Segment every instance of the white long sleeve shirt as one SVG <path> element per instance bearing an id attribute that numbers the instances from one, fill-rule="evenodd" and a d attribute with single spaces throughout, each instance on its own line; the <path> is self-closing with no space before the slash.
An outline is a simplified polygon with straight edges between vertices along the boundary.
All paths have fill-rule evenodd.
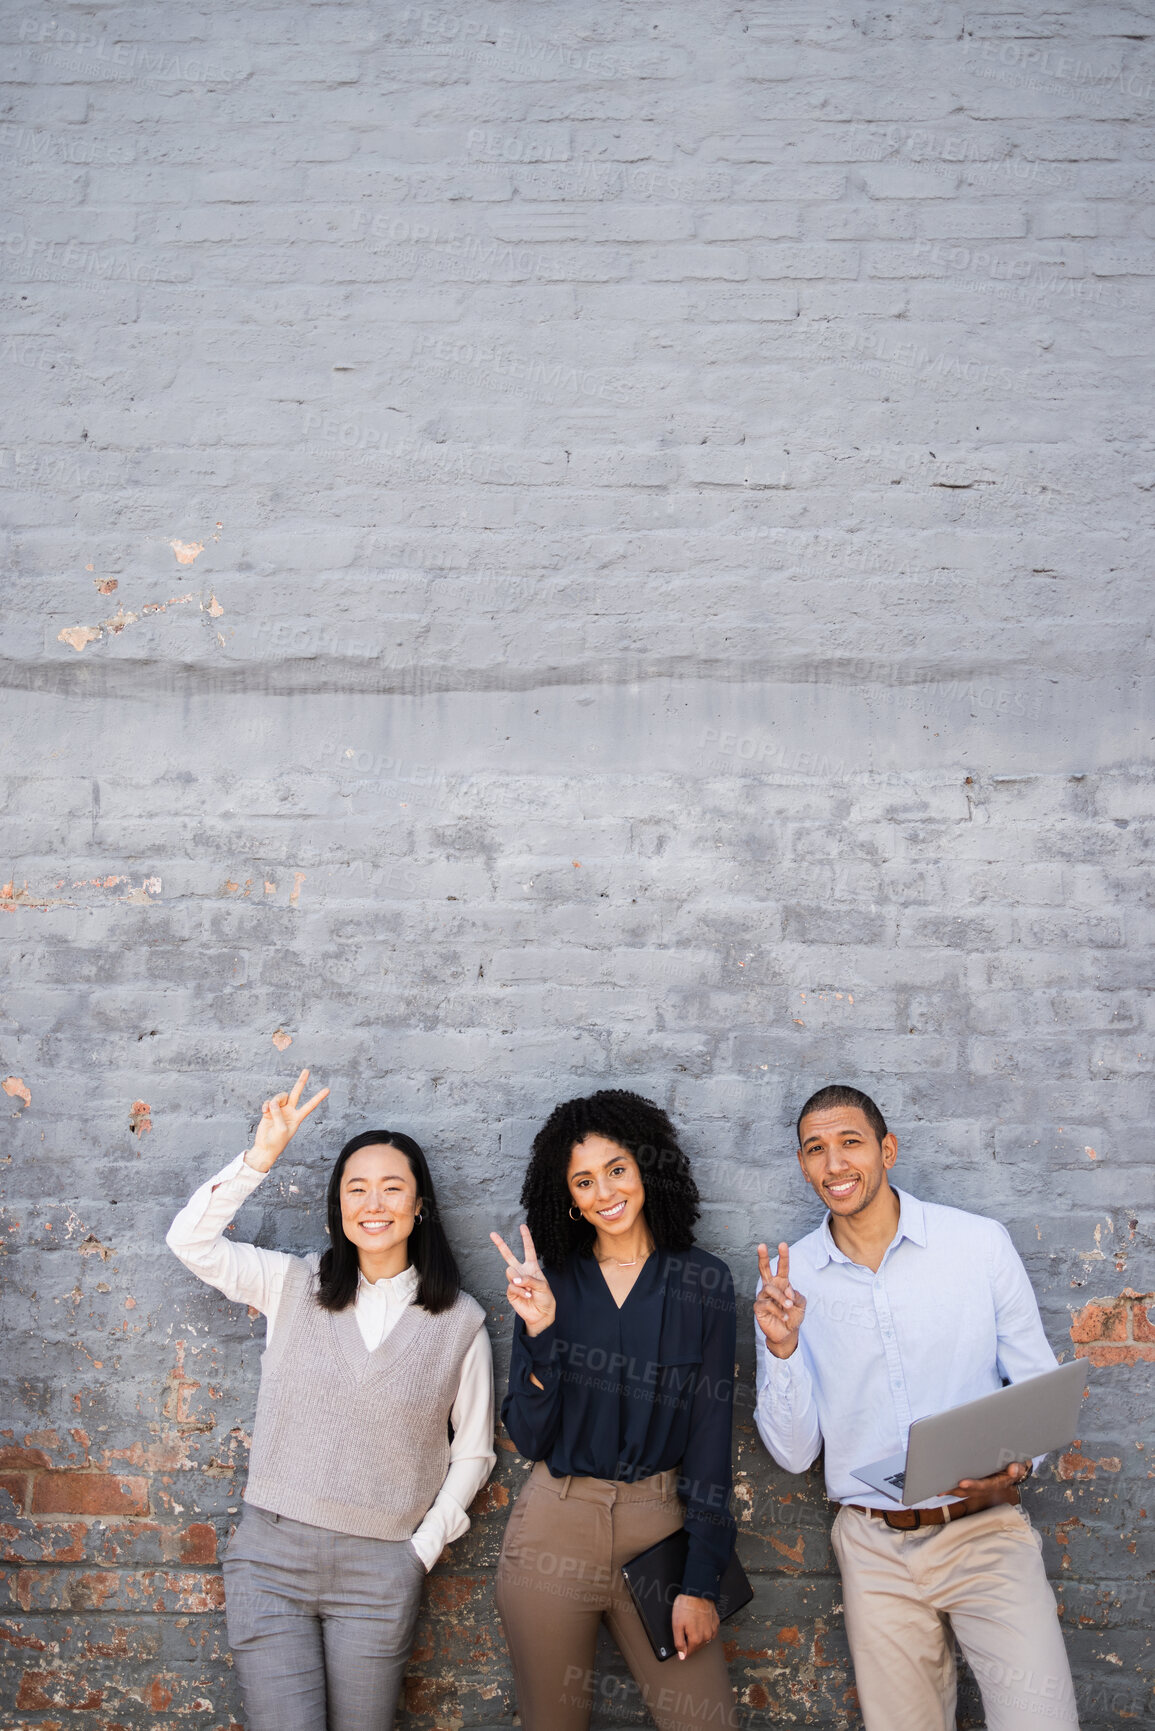
<path id="1" fill-rule="evenodd" d="M 807 1300 L 796 1351 L 783 1361 L 771 1354 L 757 1326 L 757 1428 L 772 1456 L 786 1471 L 805 1472 L 825 1444 L 826 1487 L 830 1498 L 869 1507 L 894 1508 L 892 1501 L 854 1476 L 854 1469 L 905 1450 L 911 1422 L 958 1405 L 1055 1368 L 1057 1360 L 1047 1340 L 1027 1273 L 1004 1226 L 991 1219 L 918 1200 L 899 1190 L 900 1223 L 876 1273 L 851 1261 L 835 1244 L 827 1220 L 790 1249 L 790 1282 Z M 937 1497 L 916 1506 L 932 1507 L 950 1499 Z"/>
<path id="2" fill-rule="evenodd" d="M 235 1302 L 248 1304 L 264 1314 L 267 1326 L 266 1343 L 272 1338 L 290 1255 L 224 1237 L 226 1226 L 267 1175 L 247 1165 L 242 1153 L 196 1191 L 171 1225 L 165 1241 L 189 1270 Z M 439 1493 L 410 1541 L 428 1570 L 432 1568 L 445 1546 L 469 1529 L 468 1507 L 494 1468 L 494 1388 L 491 1345 L 486 1329 L 481 1327 L 465 1357 L 451 1414 L 450 1464 Z M 395 1277 L 371 1283 L 361 1275 L 354 1304 L 355 1317 L 367 1350 L 372 1351 L 386 1338 L 416 1295 L 417 1271 L 410 1266 Z"/>

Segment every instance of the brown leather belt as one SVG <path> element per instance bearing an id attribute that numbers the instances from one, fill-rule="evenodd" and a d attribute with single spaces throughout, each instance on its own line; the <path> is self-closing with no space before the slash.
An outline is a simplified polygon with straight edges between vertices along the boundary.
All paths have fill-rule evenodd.
<path id="1" fill-rule="evenodd" d="M 894 1530 L 911 1531 L 930 1526 L 938 1526 L 959 1520 L 993 1505 L 972 1506 L 968 1501 L 964 1500 L 934 1508 L 887 1510 L 852 1504 L 840 1505 L 872 1517 L 881 1519 Z M 1018 1506 L 1020 1499 L 1017 1489 L 998 1500 L 1011 1506 Z"/>

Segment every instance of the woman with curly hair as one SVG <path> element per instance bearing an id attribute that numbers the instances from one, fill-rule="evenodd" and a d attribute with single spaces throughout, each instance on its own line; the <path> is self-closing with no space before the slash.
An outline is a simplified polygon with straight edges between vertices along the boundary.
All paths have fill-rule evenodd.
<path id="1" fill-rule="evenodd" d="M 631 1091 L 607 1090 L 557 1106 L 535 1140 L 520 1199 L 527 1215 L 520 1260 L 497 1233 L 490 1235 L 507 1263 L 507 1295 L 517 1318 L 503 1422 L 520 1453 L 536 1463 L 510 1517 L 497 1575 L 497 1600 L 512 1657 L 519 1708 L 525 1731 L 587 1731 L 594 1697 L 594 1656 L 599 1623 L 606 1621 L 659 1731 L 689 1731 L 738 1723 L 718 1633 L 718 1585 L 732 1553 L 735 1527 L 729 1511 L 735 1326 L 733 1283 L 725 1263 L 693 1245 L 700 1196 L 667 1113 Z M 655 1656 L 621 1575 L 622 1565 L 685 1525 L 688 1555 L 672 1618 L 679 1663 L 672 1676 Z"/>

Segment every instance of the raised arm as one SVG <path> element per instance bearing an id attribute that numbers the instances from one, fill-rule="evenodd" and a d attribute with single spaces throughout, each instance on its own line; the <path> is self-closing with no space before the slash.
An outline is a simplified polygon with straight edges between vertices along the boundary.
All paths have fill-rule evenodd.
<path id="1" fill-rule="evenodd" d="M 758 1245 L 760 1288 L 754 1303 L 757 1349 L 755 1422 L 762 1440 L 777 1463 L 789 1472 L 802 1473 L 812 1464 L 823 1444 L 811 1377 L 802 1352 L 798 1350 L 806 1306 L 805 1298 L 790 1281 L 789 1245 L 779 1243 L 777 1268 L 772 1270 L 767 1244 Z"/>
<path id="2" fill-rule="evenodd" d="M 269 1319 L 270 1333 L 290 1257 L 282 1253 L 230 1240 L 223 1235 L 234 1215 L 258 1186 L 301 1123 L 329 1093 L 326 1088 L 301 1109 L 298 1101 L 309 1072 L 303 1071 L 292 1091 L 265 1102 L 252 1149 L 238 1156 L 199 1189 L 174 1219 L 165 1241 L 188 1269 L 234 1302 L 252 1305 Z"/>
<path id="3" fill-rule="evenodd" d="M 304 1106 L 300 1106 L 300 1098 L 309 1075 L 308 1068 L 300 1072 L 291 1092 L 279 1094 L 264 1102 L 252 1148 L 245 1153 L 245 1162 L 256 1171 L 267 1174 L 305 1119 L 328 1097 L 330 1090 L 326 1088 L 316 1093 Z"/>
<path id="4" fill-rule="evenodd" d="M 545 1459 L 555 1441 L 560 1420 L 561 1376 L 555 1353 L 556 1300 L 542 1270 L 528 1225 L 522 1225 L 523 1257 L 519 1260 L 497 1232 L 489 1234 L 506 1263 L 507 1297 L 517 1318 L 511 1359 L 508 1392 L 501 1411 L 502 1421 L 519 1452 L 529 1460 Z"/>

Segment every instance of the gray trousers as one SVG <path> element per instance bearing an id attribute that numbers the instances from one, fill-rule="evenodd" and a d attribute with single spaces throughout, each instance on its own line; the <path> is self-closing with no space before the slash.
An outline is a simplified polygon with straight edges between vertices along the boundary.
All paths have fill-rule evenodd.
<path id="1" fill-rule="evenodd" d="M 248 1505 L 223 1558 L 228 1635 L 245 1703 L 245 1731 L 391 1731 L 405 1668 L 411 1652 L 425 1567 L 410 1542 L 361 1538 L 307 1525 Z"/>

